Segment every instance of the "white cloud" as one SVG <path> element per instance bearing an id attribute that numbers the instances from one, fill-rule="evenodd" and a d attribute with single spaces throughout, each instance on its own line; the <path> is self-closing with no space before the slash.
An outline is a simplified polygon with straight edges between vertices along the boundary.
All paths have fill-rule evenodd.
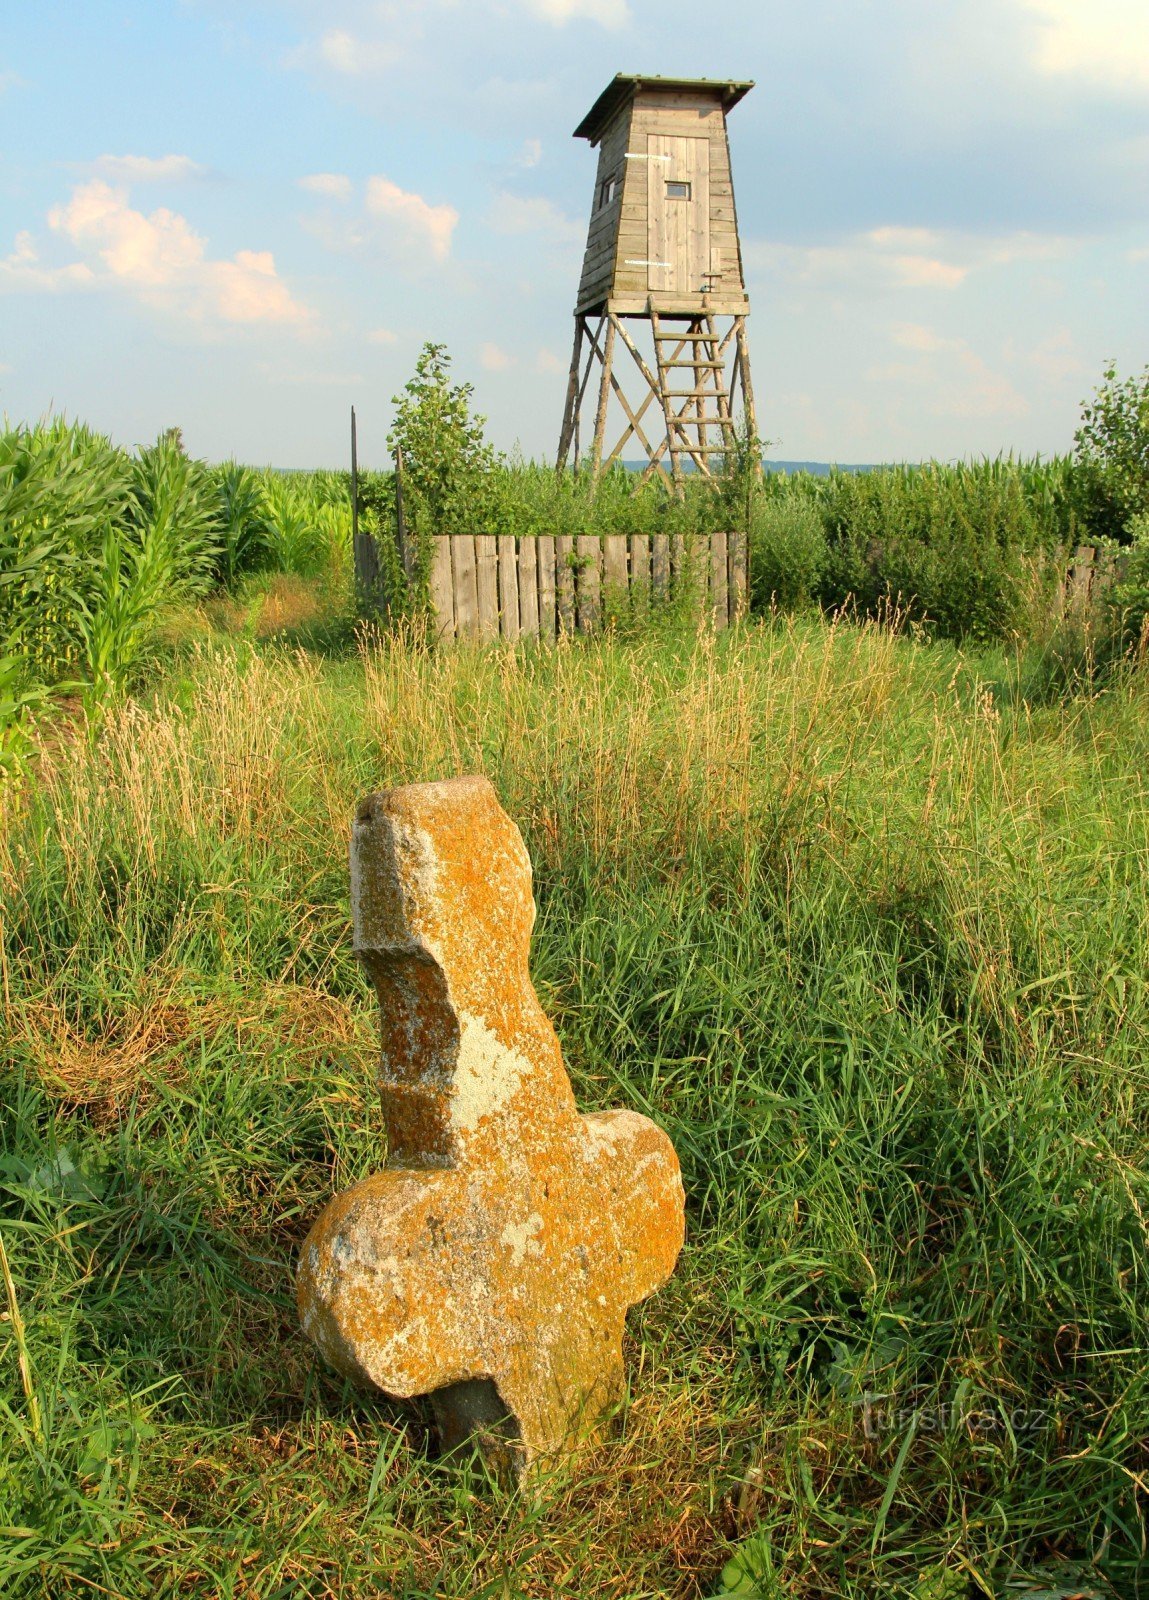
<path id="1" fill-rule="evenodd" d="M 567 367 L 561 358 L 548 348 L 543 347 L 538 350 L 535 363 L 535 370 L 541 374 L 549 375 L 554 374 L 560 375 L 567 372 Z"/>
<path id="2" fill-rule="evenodd" d="M 501 190 L 496 195 L 488 217 L 489 224 L 494 231 L 506 235 L 539 234 L 557 243 L 567 243 L 582 239 L 584 231 L 582 225 L 572 220 L 546 197 L 521 197 Z"/>
<path id="3" fill-rule="evenodd" d="M 378 175 L 368 178 L 366 202 L 368 211 L 375 216 L 387 219 L 396 229 L 405 242 L 414 247 L 427 250 L 434 260 L 445 261 L 450 253 L 453 232 L 459 220 L 459 213 L 448 204 L 433 205 L 417 193 L 405 191 L 385 176 Z"/>
<path id="4" fill-rule="evenodd" d="M 542 158 L 543 145 L 539 138 L 528 138 L 524 142 L 517 160 L 517 165 L 525 169 L 531 169 L 539 165 Z"/>
<path id="5" fill-rule="evenodd" d="M 298 187 L 309 193 L 346 204 L 351 198 L 353 186 L 350 177 L 341 174 L 327 173 L 317 173 L 301 177 L 297 182 Z"/>
<path id="6" fill-rule="evenodd" d="M 630 21 L 630 11 L 626 0 L 524 0 L 525 7 L 531 14 L 557 25 L 563 25 L 575 19 L 583 19 L 596 22 L 609 29 L 620 28 Z"/>
<path id="7" fill-rule="evenodd" d="M 962 348 L 961 342 L 940 335 L 934 330 L 926 326 L 915 324 L 896 324 L 893 330 L 893 341 L 901 347 L 921 353 L 930 354 Z"/>
<path id="8" fill-rule="evenodd" d="M 52 208 L 47 219 L 54 232 L 67 239 L 91 259 L 62 270 L 85 274 L 80 282 L 127 288 L 146 304 L 187 317 L 241 324 L 262 322 L 301 325 L 310 317 L 278 276 L 271 252 L 240 250 L 230 259 L 208 258 L 205 241 L 193 231 L 186 218 L 163 207 L 147 216 L 129 206 L 127 192 L 96 179 L 75 189 L 69 203 Z"/>
<path id="9" fill-rule="evenodd" d="M 921 228 L 879 227 L 831 245 L 805 247 L 751 243 L 746 248 L 747 261 L 756 269 L 800 283 L 819 286 L 866 287 L 875 291 L 908 290 L 952 291 L 960 288 L 972 274 L 1021 262 L 1051 260 L 1063 257 L 1076 246 L 1064 237 L 1023 232 L 994 239 Z"/>
<path id="10" fill-rule="evenodd" d="M 16 290 L 35 290 L 51 292 L 88 287 L 94 283 L 94 274 L 85 263 L 73 263 L 58 268 L 42 265 L 34 238 L 30 232 L 22 231 L 17 236 L 13 253 L 0 262 L 0 287 Z"/>
<path id="11" fill-rule="evenodd" d="M 1050 75 L 1085 77 L 1113 87 L 1149 88 L 1149 10 L 1143 0 L 1022 0 L 1023 6 L 1039 20 L 1034 60 L 1039 70 Z"/>
<path id="12" fill-rule="evenodd" d="M 366 336 L 368 343 L 380 345 L 391 345 L 397 342 L 399 336 L 393 331 L 383 326 L 369 331 Z"/>
<path id="13" fill-rule="evenodd" d="M 1048 333 L 1025 357 L 1045 383 L 1056 386 L 1085 373 L 1088 369 L 1079 352 L 1071 330 L 1065 326 Z"/>
<path id="14" fill-rule="evenodd" d="M 871 383 L 901 387 L 917 386 L 925 397 L 916 402 L 932 415 L 968 418 L 998 417 L 1015 419 L 1029 414 L 1030 404 L 1003 373 L 995 371 L 963 338 L 944 335 L 926 325 L 900 322 L 890 329 L 893 344 L 918 356 L 918 362 L 897 362 L 870 367 L 865 376 Z"/>
<path id="15" fill-rule="evenodd" d="M 106 154 L 97 158 L 92 164 L 93 171 L 110 182 L 128 184 L 144 182 L 184 182 L 205 177 L 208 170 L 186 155 L 170 154 L 160 157 L 152 157 L 128 155 L 116 156 Z"/>
<path id="16" fill-rule="evenodd" d="M 480 361 L 483 368 L 491 372 L 499 372 L 506 371 L 514 365 L 513 358 L 499 346 L 491 341 L 482 345 L 480 352 Z"/>
<path id="17" fill-rule="evenodd" d="M 332 29 L 323 35 L 314 48 L 315 55 L 324 66 L 342 75 L 353 77 L 371 76 L 393 67 L 402 58 L 402 50 L 388 42 L 362 40 L 342 29 Z"/>

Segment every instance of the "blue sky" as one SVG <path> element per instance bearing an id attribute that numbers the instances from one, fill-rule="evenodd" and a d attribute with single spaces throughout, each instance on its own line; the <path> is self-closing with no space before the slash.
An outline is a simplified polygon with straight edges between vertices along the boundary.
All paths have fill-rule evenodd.
<path id="1" fill-rule="evenodd" d="M 357 405 L 365 461 L 382 462 L 391 403 L 428 338 L 447 344 L 499 447 L 542 457 L 556 448 L 595 154 L 570 132 L 615 71 L 754 78 L 758 86 L 730 117 L 735 177 L 753 313 L 749 327 L 761 426 L 778 457 L 865 461 L 1063 450 L 1107 357 L 1134 371 L 1149 361 L 1149 6 L 1141 0 L 733 0 L 708 8 L 683 0 L 50 0 L 8 9 L 0 55 L 0 404 L 11 419 L 62 409 L 134 444 L 177 422 L 197 454 L 297 466 L 345 463 L 348 406 Z"/>

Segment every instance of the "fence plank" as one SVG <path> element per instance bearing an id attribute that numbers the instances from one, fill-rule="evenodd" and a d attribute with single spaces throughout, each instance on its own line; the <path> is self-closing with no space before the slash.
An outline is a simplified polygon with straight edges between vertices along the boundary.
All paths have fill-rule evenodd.
<path id="1" fill-rule="evenodd" d="M 649 535 L 637 534 L 630 536 L 630 580 L 631 602 L 645 611 L 649 605 L 651 580 L 651 544 Z"/>
<path id="2" fill-rule="evenodd" d="M 726 629 L 729 619 L 729 585 L 727 565 L 727 537 L 723 530 L 715 530 L 711 535 L 709 543 L 710 567 L 710 599 L 713 622 L 716 629 Z"/>
<path id="3" fill-rule="evenodd" d="M 729 607 L 731 623 L 742 620 L 748 613 L 748 564 L 747 560 L 748 544 L 745 530 L 734 530 L 728 536 Z"/>
<path id="4" fill-rule="evenodd" d="M 430 595 L 434 616 L 434 631 L 436 636 L 443 639 L 453 639 L 455 635 L 453 585 L 450 539 L 446 536 L 436 536 L 433 541 L 434 546 L 429 579 Z"/>
<path id="5" fill-rule="evenodd" d="M 676 598 L 685 590 L 688 577 L 685 538 L 680 533 L 669 536 L 671 582 L 672 592 Z"/>
<path id="6" fill-rule="evenodd" d="M 577 615 L 579 632 L 593 632 L 601 621 L 601 578 L 600 574 L 601 542 L 596 536 L 581 535 L 576 538 L 576 552 L 578 560 L 577 581 Z"/>
<path id="7" fill-rule="evenodd" d="M 690 535 L 671 535 L 671 557 L 674 594 L 683 596 L 687 609 L 700 621 L 705 620 L 710 556 L 708 540 Z"/>
<path id="8" fill-rule="evenodd" d="M 555 536 L 555 572 L 557 631 L 570 634 L 574 632 L 576 623 L 575 592 L 575 573 L 570 561 L 574 553 L 574 542 L 572 536 Z"/>
<path id="9" fill-rule="evenodd" d="M 539 631 L 537 552 L 537 539 L 528 535 L 518 541 L 520 635 L 536 637 Z"/>
<path id="10" fill-rule="evenodd" d="M 603 594 L 606 606 L 612 610 L 625 609 L 628 599 L 628 569 L 627 540 L 625 535 L 605 535 L 602 540 Z"/>
<path id="11" fill-rule="evenodd" d="M 541 535 L 537 538 L 538 560 L 539 632 L 544 641 L 553 641 L 556 632 L 555 549 L 555 536 Z"/>
<path id="12" fill-rule="evenodd" d="M 671 569 L 669 536 L 665 534 L 655 534 L 652 538 L 652 581 L 653 599 L 656 604 L 664 603 L 669 599 Z"/>
<path id="13" fill-rule="evenodd" d="M 454 582 L 456 638 L 474 639 L 478 637 L 478 610 L 475 544 L 473 535 L 457 534 L 451 536 L 453 578 Z"/>
<path id="14" fill-rule="evenodd" d="M 498 560 L 496 540 L 494 535 L 476 535 L 475 539 L 476 561 L 476 581 L 479 637 L 483 640 L 498 639 L 500 633 L 498 587 Z"/>
<path id="15" fill-rule="evenodd" d="M 1069 576 L 1070 604 L 1084 605 L 1087 601 L 1091 590 L 1096 552 L 1095 547 L 1080 545 L 1075 550 Z"/>
<path id="16" fill-rule="evenodd" d="M 501 636 L 507 639 L 517 639 L 519 635 L 519 603 L 516 541 L 514 535 L 498 535 L 498 568 Z"/>

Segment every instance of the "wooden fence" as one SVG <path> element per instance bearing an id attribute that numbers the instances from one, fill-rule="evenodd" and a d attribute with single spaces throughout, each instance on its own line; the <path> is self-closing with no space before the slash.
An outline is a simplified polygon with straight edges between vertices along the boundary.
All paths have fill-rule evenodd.
<path id="1" fill-rule="evenodd" d="M 1095 547 L 1082 545 L 1074 550 L 1065 577 L 1059 586 L 1059 597 L 1062 608 L 1067 610 L 1080 609 L 1125 580 L 1129 564 L 1127 551 L 1115 551 L 1110 548 L 1099 552 Z"/>
<path id="2" fill-rule="evenodd" d="M 552 640 L 562 633 L 590 633 L 601 627 L 605 619 L 624 612 L 643 614 L 676 603 L 719 630 L 746 614 L 748 603 L 748 551 L 745 533 L 717 533 L 708 536 L 653 534 L 582 536 L 453 535 L 437 537 L 429 580 L 435 627 L 440 638 L 480 640 L 532 638 Z"/>

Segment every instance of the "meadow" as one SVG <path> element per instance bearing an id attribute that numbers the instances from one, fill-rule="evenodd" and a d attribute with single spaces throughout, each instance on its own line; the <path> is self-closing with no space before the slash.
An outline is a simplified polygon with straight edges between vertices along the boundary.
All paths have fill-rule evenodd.
<path id="1" fill-rule="evenodd" d="M 617 472 L 601 483 L 493 456 L 432 346 L 402 406 L 411 573 L 394 560 L 395 475 L 364 475 L 358 516 L 390 551 L 388 616 L 362 620 L 352 572 L 348 477 L 195 462 L 174 430 L 136 452 L 58 420 L 0 433 L 0 1591 L 11 1596 L 317 1597 L 806 1597 L 1135 1596 L 1149 1591 L 1146 1262 L 1149 1243 L 1149 481 L 1142 472 L 1137 385 L 1104 389 L 1070 460 L 907 467 L 819 479 L 736 472 L 673 496 Z M 667 1128 L 683 1161 L 689 1237 L 676 1277 L 628 1322 L 628 1397 L 604 1446 L 524 1494 L 489 1483 L 478 1465 L 439 1460 L 425 1413 L 339 1381 L 300 1334 L 291 1287 L 298 1245 L 328 1196 L 384 1163 L 374 1002 L 350 948 L 347 830 L 357 800 L 375 788 L 484 771 L 531 849 L 539 911 L 532 968 L 584 1109 L 631 1105 Z M 672 608 L 552 647 L 436 648 L 425 619 L 425 555 L 435 532 L 703 532 L 721 525 L 750 535 L 753 617 L 718 637 Z M 1063 579 L 1078 540 L 1123 540 L 1123 584 L 1067 606 Z"/>
<path id="2" fill-rule="evenodd" d="M 186 615 L 147 691 L 107 702 L 92 733 L 78 720 L 45 724 L 0 824 L 5 1019 L 0 1168 L 5 1323 L 0 1331 L 0 1568 L 10 1595 L 315 1596 L 956 1596 L 1025 1592 L 1142 1593 L 1149 1430 L 1145 1267 L 1149 1225 L 1149 682 L 1131 663 L 1093 691 L 1034 705 L 1008 652 L 969 653 L 888 625 L 772 615 L 719 639 L 672 630 L 538 650 L 437 651 L 403 630 L 335 650 L 223 631 L 202 611 Z M 346 832 L 356 798 L 373 788 L 470 771 L 486 771 L 532 850 L 539 908 L 532 967 L 584 1108 L 628 1104 L 656 1117 L 676 1141 L 687 1189 L 688 1244 L 673 1282 L 629 1319 L 629 1398 L 602 1450 L 523 1497 L 438 1459 L 422 1413 L 354 1390 L 325 1369 L 298 1329 L 291 1289 L 297 1245 L 328 1195 L 382 1164 L 373 1002 L 350 951 Z"/>

